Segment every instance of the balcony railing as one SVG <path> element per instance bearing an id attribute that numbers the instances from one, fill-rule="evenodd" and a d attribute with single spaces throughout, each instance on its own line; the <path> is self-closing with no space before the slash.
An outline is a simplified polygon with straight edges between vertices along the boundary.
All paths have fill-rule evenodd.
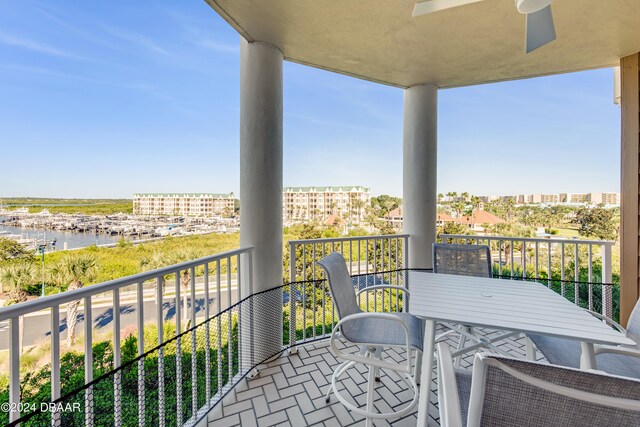
<path id="1" fill-rule="evenodd" d="M 595 310 L 614 320 L 618 318 L 619 288 L 613 284 L 612 269 L 612 249 L 615 243 L 611 241 L 550 238 L 529 238 L 517 237 L 461 235 L 443 234 L 439 237 L 443 243 L 487 244 L 491 250 L 494 272 L 494 276 L 534 280 L 544 283 L 575 303 L 591 310 Z"/>
<path id="2" fill-rule="evenodd" d="M 207 407 L 223 394 L 234 376 L 253 365 L 252 359 L 243 359 L 243 351 L 252 352 L 250 347 L 234 347 L 234 341 L 242 341 L 242 336 L 232 339 L 235 334 L 250 333 L 244 325 L 238 302 L 243 299 L 242 288 L 252 294 L 252 277 L 243 278 L 241 265 L 245 263 L 251 272 L 252 248 L 243 248 L 51 296 L 1 309 L 0 322 L 9 321 L 9 392 L 8 401 L 10 410 L 1 414 L 0 425 L 39 426 L 49 424 L 62 426 L 129 425 L 148 425 L 173 426 L 196 421 L 203 407 Z M 38 388 L 51 389 L 50 400 L 38 401 L 21 390 L 21 356 L 25 317 L 44 314 L 50 318 L 50 376 L 39 379 Z M 65 383 L 74 372 L 61 372 L 60 312 L 62 308 L 81 301 L 84 328 L 83 363 L 78 361 L 76 368 L 84 369 L 83 387 Z M 113 335 L 105 341 L 112 357 L 105 358 L 106 347 L 94 342 L 94 321 L 101 324 L 111 323 Z M 157 342 L 145 342 L 145 302 L 155 310 Z M 121 315 L 132 313 L 135 317 L 134 339 L 126 338 L 121 342 L 122 331 L 127 329 Z M 48 403 L 61 404 L 72 411 L 52 411 Z M 173 293 L 164 289 L 167 281 L 174 282 Z M 102 360 L 94 360 L 95 349 L 100 349 Z M 70 366 L 70 353 L 65 353 L 66 367 Z M 199 310 L 205 318 L 196 325 Z M 94 379 L 94 371 L 103 373 Z M 175 331 L 165 332 L 167 325 Z M 99 319 L 91 314 L 101 312 Z M 216 376 L 212 372 L 212 366 L 216 366 Z M 105 300 L 110 309 L 105 311 Z"/>
<path id="3" fill-rule="evenodd" d="M 352 275 L 358 274 L 373 273 L 380 271 L 397 270 L 408 267 L 408 234 L 398 234 L 394 235 L 386 235 L 296 240 L 289 241 L 289 280 L 293 282 L 298 281 L 315 280 L 323 275 L 316 262 L 333 251 L 341 253 L 347 262 L 349 270 Z"/>
<path id="4" fill-rule="evenodd" d="M 360 289 L 381 284 L 406 285 L 408 234 L 292 241 L 289 246 L 291 283 L 253 294 L 252 253 L 252 248 L 240 249 L 93 286 L 40 299 L 0 310 L 0 322 L 8 319 L 11 336 L 9 403 L 17 407 L 22 402 L 25 412 L 12 411 L 0 424 L 35 426 L 49 424 L 63 426 L 152 426 L 195 425 L 239 382 L 281 351 L 328 336 L 338 320 L 327 283 L 316 262 L 331 251 L 339 251 L 348 260 L 355 286 Z M 525 239 L 522 247 L 515 244 L 523 238 L 442 236 L 448 242 L 487 243 L 492 247 L 496 274 L 509 279 L 527 279 L 541 281 L 582 306 L 596 305 L 599 300 L 604 307 L 614 285 L 599 282 L 593 259 L 598 258 L 610 273 L 611 243 L 569 240 Z M 43 390 L 50 383 L 51 396 L 29 395 L 21 391 L 20 348 L 21 317 L 43 311 L 50 312 L 51 365 L 37 385 Z M 78 300 L 84 301 L 84 356 L 69 366 L 68 354 L 61 355 L 60 333 L 60 312 L 65 305 Z M 566 245 L 588 245 L 578 250 L 592 266 L 578 265 L 594 282 L 575 282 L 557 272 Z M 364 310 L 392 312 L 404 310 L 402 292 L 382 290 L 363 294 L 359 303 Z M 100 309 L 93 300 L 110 300 L 113 337 L 101 342 L 93 339 L 93 324 Z M 61 357 L 68 361 L 63 366 L 85 370 L 80 384 L 65 384 L 67 372 L 60 371 Z M 122 330 L 126 328 L 120 314 L 122 310 L 134 316 L 136 335 L 121 340 Z M 49 412 L 41 403 L 80 407 L 80 412 Z M 145 324 L 145 300 L 156 313 L 156 320 Z M 158 333 L 149 343 L 149 325 Z M 548 266 L 549 253 L 552 263 L 546 276 L 541 266 Z M 163 289 L 166 281 L 174 284 L 171 291 Z M 113 352 L 112 358 L 105 358 L 106 348 Z M 601 300 L 592 295 L 601 288 Z M 168 324 L 175 325 L 174 331 L 167 329 Z"/>

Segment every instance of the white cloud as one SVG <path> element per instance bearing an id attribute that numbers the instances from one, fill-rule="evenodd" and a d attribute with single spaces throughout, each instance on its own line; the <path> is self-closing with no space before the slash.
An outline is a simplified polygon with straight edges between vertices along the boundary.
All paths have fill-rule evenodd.
<path id="1" fill-rule="evenodd" d="M 0 32 L 0 43 L 7 45 L 19 47 L 53 56 L 64 57 L 76 57 L 74 55 L 47 44 L 22 37 Z"/>
<path id="2" fill-rule="evenodd" d="M 221 53 L 231 53 L 235 54 L 239 52 L 239 45 L 234 44 L 230 44 L 220 43 L 210 39 L 202 39 L 196 42 L 197 45 L 206 49 Z"/>
<path id="3" fill-rule="evenodd" d="M 144 35 L 118 28 L 104 25 L 101 28 L 113 36 L 152 52 L 164 55 L 170 55 L 170 52 L 156 42 L 151 38 Z"/>

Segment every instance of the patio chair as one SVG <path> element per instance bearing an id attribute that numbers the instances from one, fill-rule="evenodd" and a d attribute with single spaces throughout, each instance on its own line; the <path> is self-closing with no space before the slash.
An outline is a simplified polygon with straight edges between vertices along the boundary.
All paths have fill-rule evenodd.
<path id="1" fill-rule="evenodd" d="M 445 343 L 437 343 L 438 369 L 438 398 L 440 414 L 440 423 L 442 427 L 481 426 L 501 427 L 556 426 L 640 426 L 640 381 L 591 371 L 585 371 L 482 353 L 476 354 L 472 373 L 454 369 L 449 348 Z"/>
<path id="2" fill-rule="evenodd" d="M 636 342 L 636 347 L 594 345 L 594 351 L 596 355 L 596 369 L 612 374 L 640 379 L 640 300 L 635 305 L 626 328 L 596 312 L 588 311 L 594 316 L 606 322 Z M 528 337 L 535 345 L 550 363 L 577 368 L 579 368 L 582 350 L 580 342 L 566 339 L 541 335 L 527 334 Z"/>
<path id="3" fill-rule="evenodd" d="M 433 273 L 447 274 L 493 278 L 491 263 L 490 247 L 483 245 L 457 244 L 443 244 L 433 243 Z M 438 342 L 452 333 L 459 333 L 459 338 L 455 360 L 455 367 L 459 366 L 467 340 L 474 341 L 474 345 L 470 346 L 469 351 L 482 347 L 488 348 L 495 351 L 501 351 L 490 343 L 514 335 L 510 333 L 491 340 L 487 340 L 475 334 L 471 326 L 443 324 L 452 330 L 437 337 Z"/>
<path id="4" fill-rule="evenodd" d="M 458 244 L 445 244 L 433 243 L 433 273 L 462 275 L 480 277 L 493 277 L 492 271 L 490 250 L 488 246 L 480 245 Z"/>
<path id="5" fill-rule="evenodd" d="M 333 329 L 330 340 L 331 349 L 338 359 L 344 360 L 334 371 L 326 397 L 328 403 L 332 391 L 342 404 L 350 410 L 366 417 L 367 425 L 371 425 L 372 419 L 399 417 L 410 414 L 418 400 L 417 383 L 419 382 L 424 332 L 423 322 L 418 318 L 406 312 L 406 308 L 410 294 L 405 288 L 386 284 L 366 287 L 356 294 L 353 281 L 349 274 L 346 263 L 341 254 L 334 252 L 317 262 L 325 271 L 329 284 L 331 295 L 340 320 Z M 414 396 L 411 402 L 403 408 L 394 412 L 376 413 L 373 406 L 375 382 L 380 380 L 379 369 L 394 371 L 406 382 L 413 392 Z M 366 409 L 354 405 L 341 394 L 347 390 L 339 391 L 336 384 L 340 377 L 358 362 L 369 367 Z M 364 292 L 375 291 L 383 289 L 394 289 L 403 293 L 404 307 L 405 312 L 392 313 L 364 312 L 357 303 L 357 296 Z M 384 348 L 395 348 L 404 353 L 406 360 L 401 363 L 384 358 L 383 352 Z M 359 353 L 346 353 L 337 346 L 338 338 L 357 345 L 359 349 Z M 412 358 L 415 353 L 416 359 L 415 369 L 412 369 Z"/>

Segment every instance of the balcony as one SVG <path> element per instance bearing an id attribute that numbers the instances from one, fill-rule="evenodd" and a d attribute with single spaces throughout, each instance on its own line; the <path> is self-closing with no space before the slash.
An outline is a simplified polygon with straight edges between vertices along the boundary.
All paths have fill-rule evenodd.
<path id="1" fill-rule="evenodd" d="M 280 423 L 294 425 L 347 425 L 361 423 L 362 418 L 347 411 L 334 397 L 328 405 L 324 398 L 330 376 L 338 362 L 329 349 L 327 338 L 338 321 L 327 284 L 315 262 L 333 250 L 342 253 L 348 261 L 355 286 L 360 289 L 384 283 L 405 286 L 410 235 L 387 235 L 294 241 L 289 242 L 289 283 L 254 293 L 253 248 L 244 248 L 0 309 L 0 323 L 7 326 L 0 336 L 9 340 L 9 388 L 0 390 L 1 403 L 13 403 L 19 411 L 5 412 L 1 424 L 35 426 L 49 424 L 67 426 L 271 425 Z M 489 239 L 496 275 L 507 280 L 531 280 L 545 284 L 578 305 L 614 316 L 618 316 L 617 286 L 611 283 L 611 242 L 444 235 L 443 241 L 467 240 L 470 245 Z M 384 375 L 376 391 L 375 405 L 379 411 L 396 408 L 411 400 L 411 393 L 399 377 Z M 378 291 L 360 299 L 360 306 L 368 311 L 389 312 L 403 310 L 403 298 L 397 293 Z M 81 352 L 67 353 L 64 341 L 68 326 L 63 316 L 74 301 L 80 301 L 79 316 Z M 363 404 L 366 381 L 362 371 L 352 373 L 341 382 L 358 404 Z M 524 339 L 516 337 L 495 342 L 500 348 L 517 357 L 525 357 Z M 48 364 L 35 368 L 29 362 L 34 343 L 48 351 Z M 403 418 L 376 421 L 375 425 L 416 425 L 416 413 Z M 434 422 L 438 421 L 437 401 L 430 401 L 429 415 Z M 26 342 L 25 330 L 42 336 L 35 342 Z M 404 356 L 390 350 L 385 356 L 400 361 Z M 471 354 L 462 360 L 463 369 L 472 366 Z M 495 338 L 495 331 L 481 331 L 489 339 Z M 62 410 L 52 413 L 49 403 Z M 449 338 L 451 345 L 457 344 L 456 338 Z M 431 388 L 437 392 L 435 377 Z"/>

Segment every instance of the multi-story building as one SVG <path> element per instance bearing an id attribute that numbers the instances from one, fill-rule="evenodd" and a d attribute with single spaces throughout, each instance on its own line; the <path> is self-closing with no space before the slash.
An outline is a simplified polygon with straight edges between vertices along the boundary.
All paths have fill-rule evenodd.
<path id="1" fill-rule="evenodd" d="M 493 196 L 481 196 L 480 199 L 485 202 L 496 200 L 507 201 L 512 200 L 517 204 L 582 204 L 597 205 L 601 204 L 608 205 L 620 205 L 620 193 L 613 193 L 594 192 L 590 193 L 569 193 L 547 194 L 527 194 L 515 195 Z"/>
<path id="2" fill-rule="evenodd" d="M 142 194 L 134 194 L 133 199 L 133 207 L 134 214 L 141 215 L 177 215 L 200 216 L 215 216 L 234 211 L 235 197 L 233 193 L 225 194 L 201 193 L 146 193 Z"/>
<path id="3" fill-rule="evenodd" d="M 578 204 L 589 203 L 589 193 L 560 193 L 559 195 L 560 199 L 560 203 L 574 204 Z"/>
<path id="4" fill-rule="evenodd" d="M 610 193 L 596 192 L 594 193 L 589 193 L 589 203 L 596 205 L 602 204 L 607 205 L 620 205 L 620 193 Z"/>
<path id="5" fill-rule="evenodd" d="M 284 189 L 283 200 L 283 217 L 285 222 L 299 222 L 311 220 L 317 220 L 322 221 L 332 215 L 344 218 L 353 223 L 361 223 L 365 217 L 365 208 L 369 205 L 371 200 L 370 189 L 360 186 L 340 186 L 338 187 L 288 187 Z"/>

